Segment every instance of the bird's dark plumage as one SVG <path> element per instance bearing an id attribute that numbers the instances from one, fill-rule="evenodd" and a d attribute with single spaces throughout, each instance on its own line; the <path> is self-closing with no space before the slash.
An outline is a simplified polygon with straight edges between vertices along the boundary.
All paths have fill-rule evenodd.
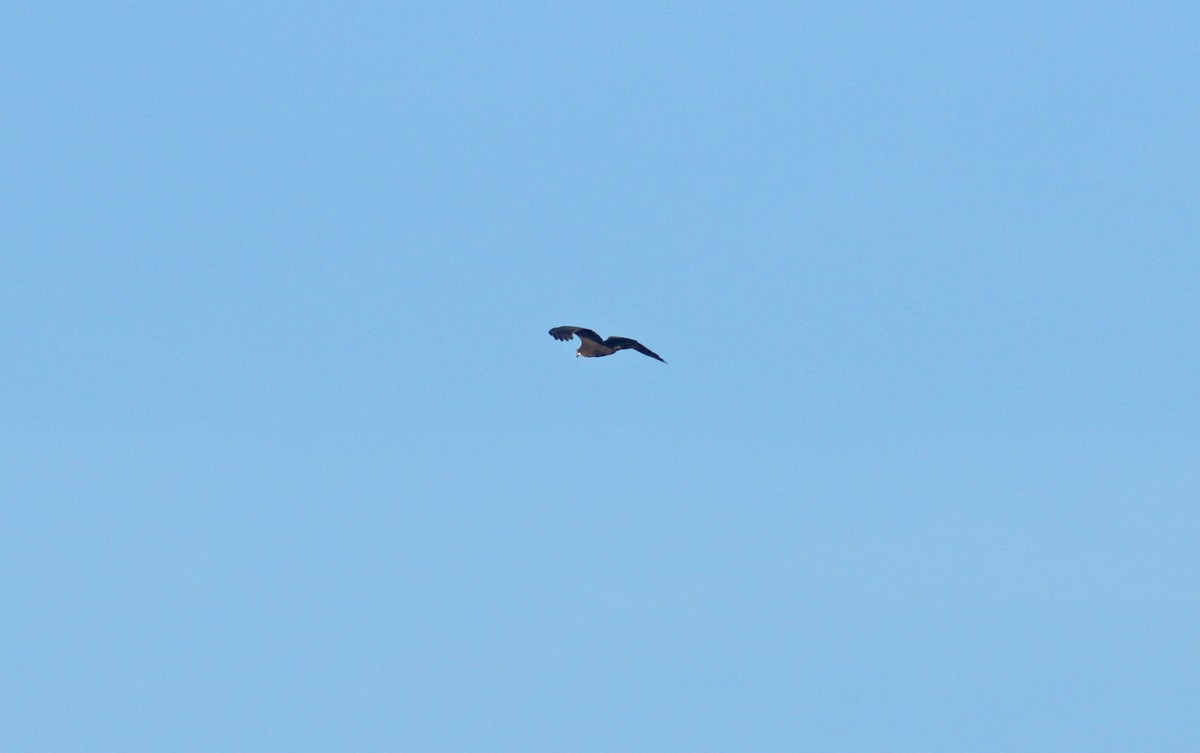
<path id="1" fill-rule="evenodd" d="M 594 331 L 586 328 L 569 326 L 561 326 L 550 329 L 549 334 L 556 339 L 562 341 L 568 341 L 577 336 L 581 342 L 576 355 L 586 357 L 598 357 L 610 355 L 618 350 L 633 349 L 643 354 L 660 361 L 666 363 L 661 357 L 633 339 L 615 336 L 603 339 Z"/>

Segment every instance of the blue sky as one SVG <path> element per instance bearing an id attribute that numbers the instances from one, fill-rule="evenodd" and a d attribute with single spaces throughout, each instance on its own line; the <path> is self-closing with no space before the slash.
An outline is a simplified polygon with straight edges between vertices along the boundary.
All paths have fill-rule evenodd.
<path id="1" fill-rule="evenodd" d="M 282 4 L 31 3 L 0 11 L 0 354 L 0 585 L 0 746 L 9 751 L 1130 751 L 1195 751 L 1199 745 L 1200 325 L 1200 12 L 1194 3 L 821 4 L 301 3 Z M 545 331 L 563 323 L 641 339 L 670 365 L 629 352 L 583 360 Z"/>

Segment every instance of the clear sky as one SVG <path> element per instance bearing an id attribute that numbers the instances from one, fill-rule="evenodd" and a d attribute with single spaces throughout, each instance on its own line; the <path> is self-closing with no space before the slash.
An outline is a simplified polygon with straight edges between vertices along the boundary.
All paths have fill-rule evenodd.
<path id="1" fill-rule="evenodd" d="M 1200 745 L 1200 7 L 1194 2 L 818 3 L 438 3 L 8 3 L 0 17 L 0 749 L 13 752 L 530 751 L 1196 752 Z M 631 352 L 584 360 L 546 331 L 566 323 L 641 340 L 669 364 Z"/>

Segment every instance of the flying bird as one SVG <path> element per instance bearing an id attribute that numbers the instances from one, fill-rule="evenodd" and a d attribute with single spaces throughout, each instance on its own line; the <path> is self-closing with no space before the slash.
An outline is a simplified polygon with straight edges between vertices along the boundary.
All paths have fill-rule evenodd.
<path id="1" fill-rule="evenodd" d="M 665 360 L 635 340 L 623 337 L 610 337 L 604 340 L 595 332 L 586 328 L 570 326 L 561 326 L 549 329 L 549 334 L 556 339 L 562 341 L 570 341 L 574 335 L 580 339 L 580 345 L 576 353 L 576 357 L 598 357 L 607 356 L 624 349 L 632 349 L 666 364 Z"/>

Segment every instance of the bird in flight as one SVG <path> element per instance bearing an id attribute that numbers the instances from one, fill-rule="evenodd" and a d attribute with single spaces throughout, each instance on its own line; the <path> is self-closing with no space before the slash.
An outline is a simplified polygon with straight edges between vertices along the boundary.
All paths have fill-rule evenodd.
<path id="1" fill-rule="evenodd" d="M 576 353 L 576 357 L 598 357 L 607 356 L 624 349 L 632 349 L 666 364 L 665 360 L 635 340 L 628 338 L 614 336 L 603 339 L 595 332 L 586 328 L 570 326 L 561 326 L 549 329 L 549 334 L 556 339 L 562 341 L 570 341 L 574 335 L 580 339 L 580 345 Z"/>

